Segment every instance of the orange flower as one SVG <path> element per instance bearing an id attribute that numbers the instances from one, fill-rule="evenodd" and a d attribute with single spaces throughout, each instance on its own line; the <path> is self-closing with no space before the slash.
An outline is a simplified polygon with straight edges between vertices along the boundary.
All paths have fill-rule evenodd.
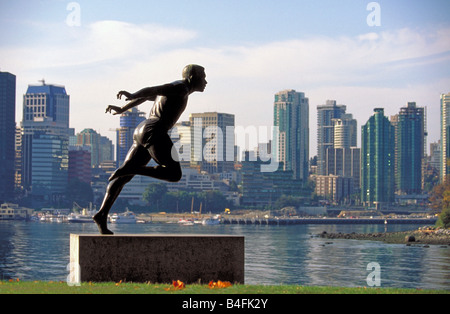
<path id="1" fill-rule="evenodd" d="M 119 286 L 120 286 L 122 282 L 122 280 L 119 281 L 119 282 L 114 285 Z"/>
<path id="2" fill-rule="evenodd" d="M 181 290 L 185 288 L 185 284 L 182 281 L 178 280 L 177 281 L 173 281 L 172 287 L 163 289 L 166 291 L 177 290 Z"/>
<path id="3" fill-rule="evenodd" d="M 223 282 L 219 280 L 219 281 L 216 282 L 210 281 L 209 285 L 208 285 L 210 289 L 219 289 L 231 287 L 232 285 L 229 281 Z"/>

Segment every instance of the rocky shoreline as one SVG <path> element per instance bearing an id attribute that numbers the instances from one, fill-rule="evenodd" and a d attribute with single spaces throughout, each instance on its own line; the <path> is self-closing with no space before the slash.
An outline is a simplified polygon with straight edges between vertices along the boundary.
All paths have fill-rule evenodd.
<path id="1" fill-rule="evenodd" d="M 379 233 L 370 233 L 366 234 L 356 233 L 328 233 L 324 231 L 317 236 L 327 239 L 346 239 L 380 241 L 393 244 L 405 244 L 409 245 L 414 244 L 435 245 L 450 246 L 450 229 L 437 228 L 431 227 L 424 227 L 417 230 L 401 232 Z"/>

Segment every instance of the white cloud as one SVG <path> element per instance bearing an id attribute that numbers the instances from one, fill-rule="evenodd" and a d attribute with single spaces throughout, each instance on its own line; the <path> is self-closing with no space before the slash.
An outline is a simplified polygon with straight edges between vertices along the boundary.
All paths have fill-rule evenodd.
<path id="1" fill-rule="evenodd" d="M 272 123 L 273 94 L 284 89 L 295 89 L 306 93 L 310 98 L 310 112 L 311 144 L 315 147 L 315 107 L 329 99 L 335 99 L 340 103 L 348 104 L 348 111 L 361 119 L 358 123 L 363 124 L 372 113 L 375 106 L 397 106 L 396 111 L 408 101 L 417 101 L 419 106 L 438 106 L 439 92 L 450 92 L 450 85 L 443 91 L 449 82 L 449 75 L 441 69 L 448 68 L 450 59 L 450 28 L 444 28 L 426 32 L 408 29 L 363 34 L 359 36 L 332 38 L 324 36 L 252 45 L 209 47 L 193 46 L 193 40 L 200 41 L 198 34 L 194 31 L 153 25 L 139 25 L 115 21 L 100 21 L 82 28 L 67 28 L 65 39 L 52 43 L 47 39 L 42 47 L 28 47 L 25 42 L 20 48 L 0 48 L 0 60 L 5 60 L 5 66 L 17 75 L 22 85 L 17 94 L 24 94 L 27 85 L 45 76 L 49 83 L 64 84 L 71 96 L 71 125 L 78 130 L 89 127 L 99 130 L 114 139 L 114 134 L 105 131 L 118 126 L 118 118 L 104 114 L 104 107 L 114 101 L 117 91 L 123 89 L 134 91 L 140 88 L 179 79 L 181 70 L 187 63 L 199 63 L 206 67 L 209 84 L 205 93 L 192 96 L 187 112 L 220 111 L 235 114 L 237 123 L 243 126 L 252 125 L 268 125 Z M 422 73 L 425 68 L 433 69 L 436 73 Z M 142 106 L 142 110 L 148 112 L 150 104 Z M 18 99 L 18 109 L 23 107 Z M 311 154 L 315 154 L 315 148 L 311 148 Z M 187 113 L 181 118 L 187 118 Z"/>

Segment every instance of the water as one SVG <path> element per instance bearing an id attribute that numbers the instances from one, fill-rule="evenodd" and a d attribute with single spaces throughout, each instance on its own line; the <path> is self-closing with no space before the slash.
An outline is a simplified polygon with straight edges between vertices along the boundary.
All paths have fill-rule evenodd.
<path id="1" fill-rule="evenodd" d="M 329 240 L 312 236 L 323 232 L 385 232 L 385 226 L 377 225 L 310 225 L 276 226 L 255 225 L 183 226 L 175 224 L 138 224 L 136 225 L 109 225 L 115 233 L 180 233 L 244 235 L 246 248 L 245 257 L 245 283 L 250 284 L 265 284 L 269 285 L 288 284 L 296 284 L 310 286 L 341 286 L 348 287 L 367 286 L 367 278 L 372 270 L 367 271 L 367 264 L 375 262 L 381 266 L 381 287 L 440 289 L 450 290 L 450 248 L 439 246 L 406 246 L 402 244 L 386 244 L 374 241 L 342 240 Z M 65 281 L 68 274 L 67 267 L 69 260 L 69 233 L 98 233 L 94 224 L 53 224 L 25 222 L 0 222 L 0 279 L 5 280 L 18 278 L 22 280 Z M 387 226 L 387 232 L 417 229 L 417 225 Z"/>

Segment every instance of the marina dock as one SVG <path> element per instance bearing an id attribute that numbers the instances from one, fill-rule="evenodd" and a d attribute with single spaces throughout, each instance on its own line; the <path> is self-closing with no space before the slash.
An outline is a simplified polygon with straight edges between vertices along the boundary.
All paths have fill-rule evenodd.
<path id="1" fill-rule="evenodd" d="M 243 218 L 228 218 L 224 217 L 222 221 L 223 224 L 233 224 L 252 225 L 250 224 L 259 225 L 286 225 L 317 224 L 321 225 L 338 224 L 409 224 L 413 224 L 424 225 L 435 224 L 438 218 L 365 218 L 266 218 L 253 218 L 249 219 Z"/>

